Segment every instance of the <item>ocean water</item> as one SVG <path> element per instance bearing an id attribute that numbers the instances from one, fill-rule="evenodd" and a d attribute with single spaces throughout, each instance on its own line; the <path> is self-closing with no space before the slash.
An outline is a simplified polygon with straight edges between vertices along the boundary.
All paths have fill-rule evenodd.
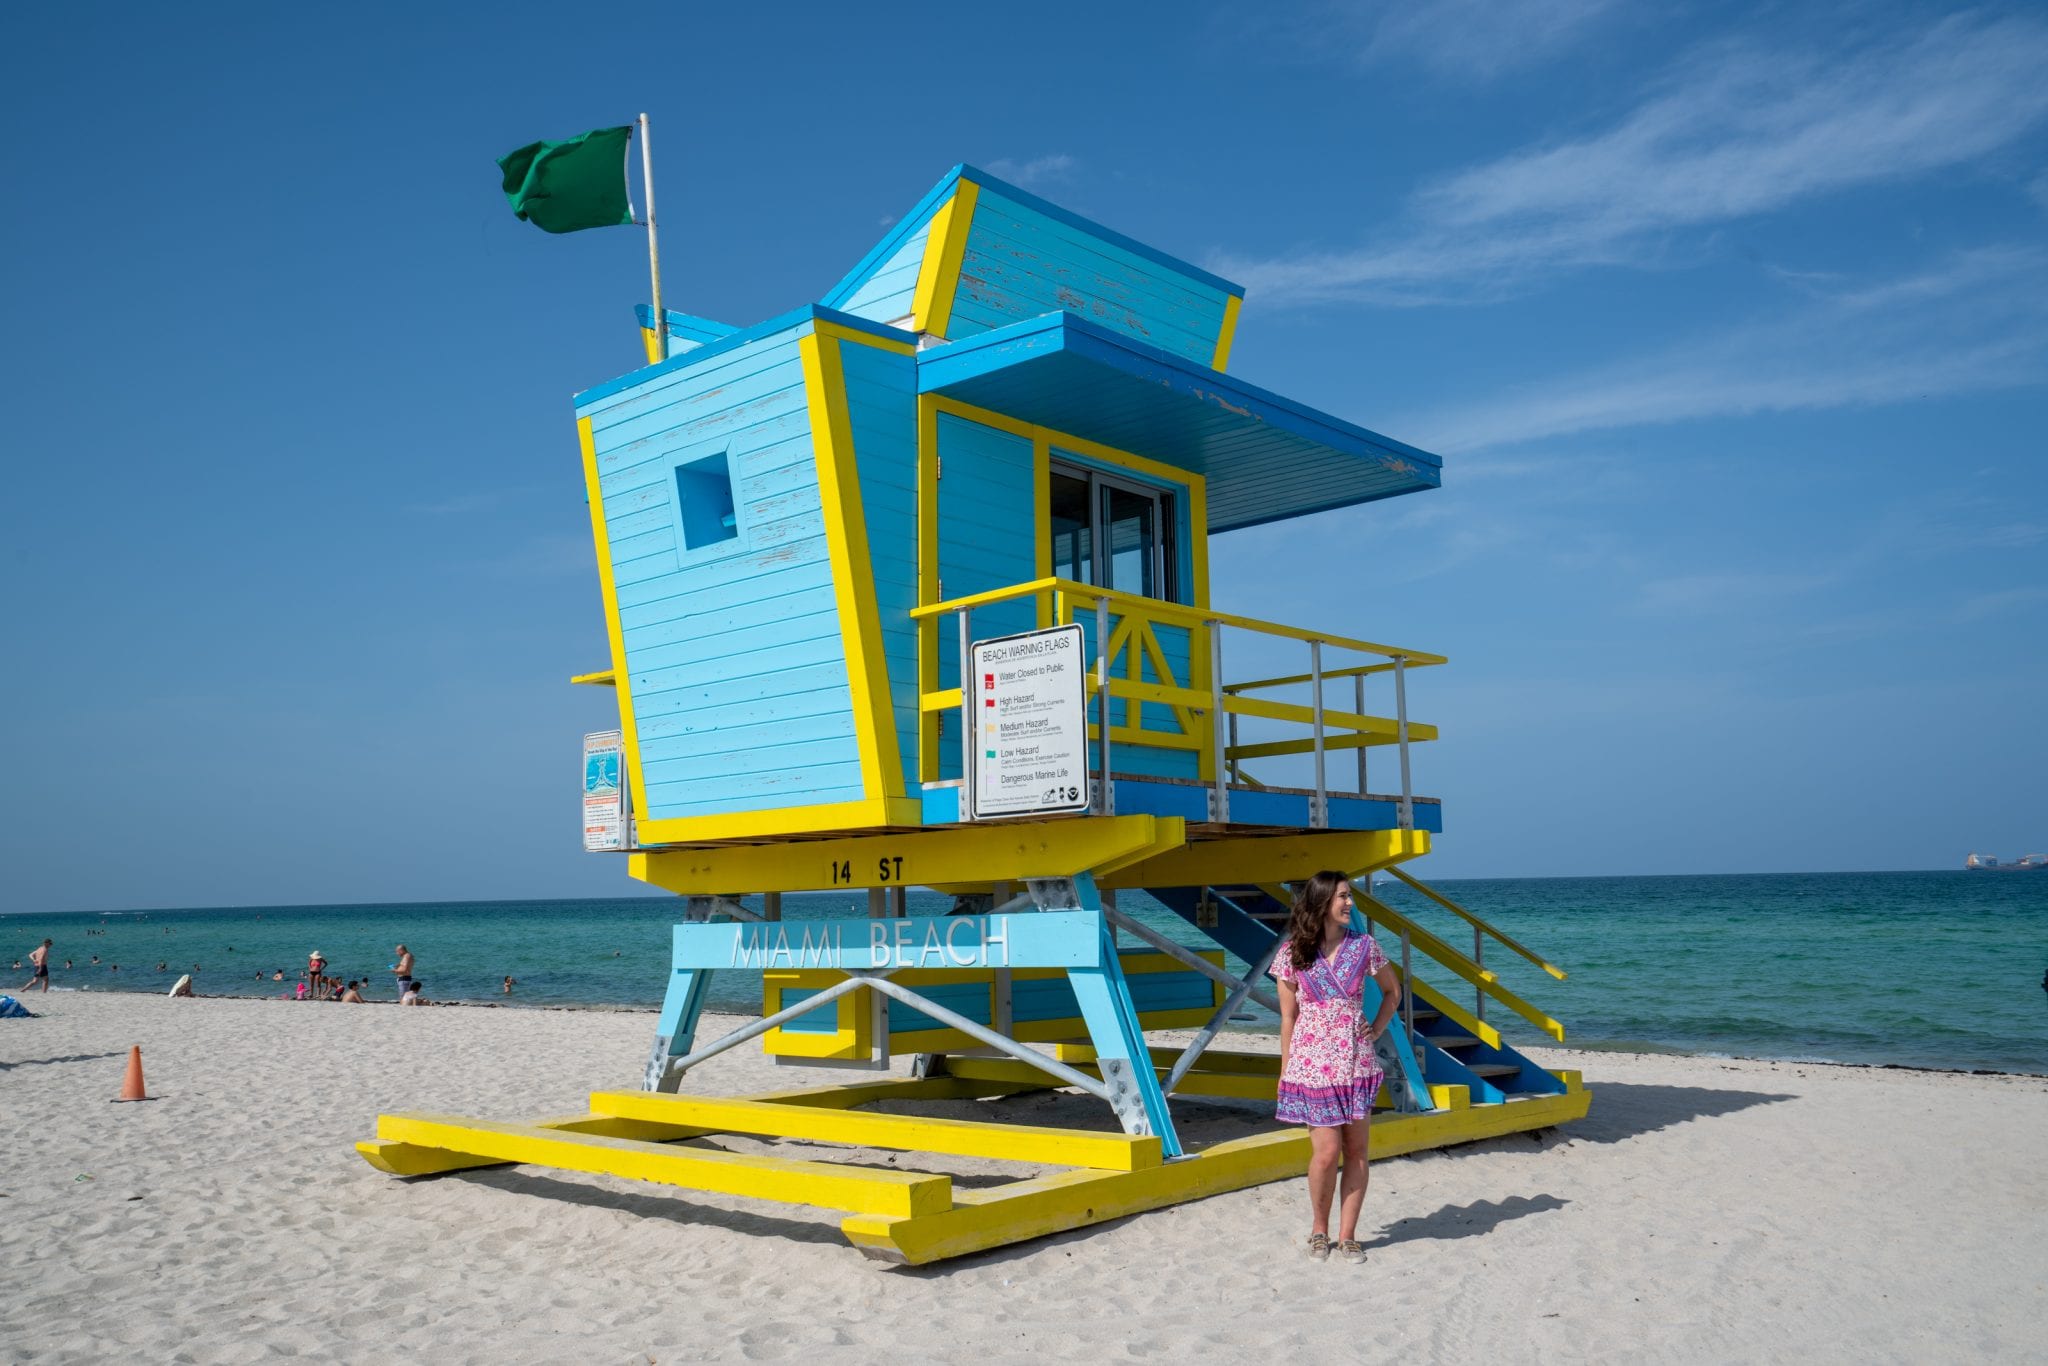
<path id="1" fill-rule="evenodd" d="M 1570 972 L 1560 983 L 1489 940 L 1486 960 L 1511 989 L 1565 1023 L 1570 1045 L 2048 1073 L 2048 873 L 1921 872 L 1444 881 L 1440 889 Z M 195 909 L 0 916 L 0 966 L 22 958 L 45 936 L 53 937 L 57 989 L 161 991 L 190 970 L 201 994 L 287 995 L 310 951 L 321 950 L 333 972 L 374 981 L 373 999 L 390 1000 L 395 944 L 408 944 L 431 1000 L 494 1001 L 510 1005 L 655 1006 L 663 986 L 673 900 L 640 899 Z M 1404 887 L 1381 880 L 1380 894 L 1457 947 L 1470 947 L 1470 929 Z M 840 893 L 785 898 L 787 919 L 864 917 L 865 902 Z M 759 977 L 733 972 L 716 980 L 713 1008 L 757 1010 Z M 1148 899 L 1127 894 L 1120 903 L 1184 942 L 1203 943 L 1199 934 Z M 1450 973 L 1417 956 L 1417 975 L 1463 1002 L 1471 994 Z M 1495 1004 L 1487 1015 L 1512 1041 L 1543 1042 L 1517 1018 Z M 942 914 L 947 898 L 912 892 L 912 914 Z M 1272 1017 L 1252 1007 L 1239 1028 L 1272 1028 Z M 29 973 L 0 977 L 0 990 L 13 991 Z M 507 974 L 518 982 L 509 999 L 500 988 Z M 1398 941 L 1381 931 L 1381 944 L 1398 955 Z"/>

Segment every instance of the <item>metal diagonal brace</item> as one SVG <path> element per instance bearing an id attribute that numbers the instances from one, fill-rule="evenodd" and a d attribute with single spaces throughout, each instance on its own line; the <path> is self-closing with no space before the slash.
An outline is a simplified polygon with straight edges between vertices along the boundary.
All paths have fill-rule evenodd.
<path id="1" fill-rule="evenodd" d="M 1288 942 L 1284 936 L 1276 936 L 1273 944 L 1253 967 L 1250 975 L 1233 990 L 1174 1063 L 1162 1087 L 1170 1095 L 1212 1042 L 1224 1023 L 1243 1003 L 1252 990 L 1252 982 L 1265 973 L 1279 952 Z"/>
<path id="2" fill-rule="evenodd" d="M 899 984 L 871 977 L 866 983 L 878 991 L 901 1001 L 943 1024 L 960 1031 L 1009 1056 L 1045 1071 L 1065 1085 L 1076 1087 L 1102 1100 L 1110 1100 L 1108 1087 L 1067 1065 L 1012 1040 Z"/>
<path id="3" fill-rule="evenodd" d="M 645 1088 L 649 1090 L 672 1090 L 674 1080 L 691 1067 L 760 1035 L 866 984 L 877 984 L 880 974 L 868 971 L 855 971 L 844 981 L 831 985 L 795 1004 L 771 1015 L 755 1020 L 680 1058 L 667 1060 L 656 1085 Z"/>
<path id="4" fill-rule="evenodd" d="M 1252 979 L 1241 979 L 1123 912 L 1105 907 L 1104 914 L 1108 920 L 1170 957 L 1233 991 L 1242 987 L 1249 998 L 1278 1014 L 1280 1006 L 1277 997 L 1250 984 Z"/>

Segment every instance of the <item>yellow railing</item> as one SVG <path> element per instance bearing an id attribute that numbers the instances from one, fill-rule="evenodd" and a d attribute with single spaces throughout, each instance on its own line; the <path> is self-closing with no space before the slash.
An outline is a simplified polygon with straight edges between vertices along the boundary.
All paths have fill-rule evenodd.
<path id="1" fill-rule="evenodd" d="M 917 607 L 910 614 L 918 625 L 920 700 L 920 769 L 923 782 L 937 781 L 941 771 L 940 717 L 963 707 L 958 678 L 942 687 L 940 659 L 941 620 L 952 616 L 962 645 L 973 639 L 972 613 L 1005 604 L 1031 602 L 1043 628 L 1093 621 L 1095 660 L 1085 690 L 1093 711 L 1088 736 L 1097 743 L 1099 772 L 1115 772 L 1113 756 L 1120 745 L 1194 753 L 1199 779 L 1211 787 L 1211 820 L 1227 820 L 1230 787 L 1262 787 L 1241 770 L 1247 760 L 1289 755 L 1311 755 L 1315 771 L 1311 824 L 1327 825 L 1328 755 L 1341 750 L 1358 753 L 1358 792 L 1365 792 L 1364 752 L 1371 746 L 1395 745 L 1402 755 L 1401 824 L 1412 828 L 1408 744 L 1435 738 L 1436 728 L 1406 719 L 1405 670 L 1445 663 L 1441 655 L 1178 604 L 1050 577 Z M 1266 656 L 1275 641 L 1307 646 L 1311 671 L 1297 676 L 1228 683 L 1221 678 L 1225 631 L 1264 637 Z M 1393 718 L 1367 714 L 1362 701 L 1365 676 L 1388 671 L 1395 678 L 1397 706 Z M 1238 742 L 1240 716 L 1304 727 L 1309 734 L 1252 743 Z M 1354 678 L 1354 708 L 1334 709 L 1325 703 L 1326 683 L 1341 678 Z M 1307 684 L 1311 691 L 1307 705 L 1251 696 L 1249 692 Z M 1374 663 L 1324 670 L 1324 651 L 1374 656 Z M 1099 807 L 1106 815 L 1114 808 L 1109 784 L 1097 783 Z M 1176 669 L 1176 633 L 1184 633 L 1185 667 Z M 1106 721 L 1108 744 L 1100 744 Z"/>

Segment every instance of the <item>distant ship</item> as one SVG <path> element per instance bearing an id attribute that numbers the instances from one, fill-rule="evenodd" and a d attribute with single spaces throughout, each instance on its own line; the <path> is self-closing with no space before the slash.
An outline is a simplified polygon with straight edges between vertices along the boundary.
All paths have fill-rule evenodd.
<path id="1" fill-rule="evenodd" d="M 2048 855 L 2028 854 L 2013 862 L 2002 862 L 1996 857 L 1972 853 L 1967 856 L 1964 867 L 1969 870 L 2018 871 L 2048 871 Z"/>

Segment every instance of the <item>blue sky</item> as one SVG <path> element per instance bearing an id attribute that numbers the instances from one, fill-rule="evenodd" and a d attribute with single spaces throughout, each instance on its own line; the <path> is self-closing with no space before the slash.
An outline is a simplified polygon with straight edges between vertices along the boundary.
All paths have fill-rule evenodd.
<path id="1" fill-rule="evenodd" d="M 1218 539 L 1213 573 L 1219 606 L 1448 653 L 1452 666 L 1416 675 L 1413 708 L 1446 736 L 1417 755 L 1418 786 L 1448 802 L 1435 872 L 1463 876 L 1954 866 L 1970 848 L 2011 855 L 2048 845 L 2041 707 L 2048 683 L 2048 20 L 2030 6 L 1485 4 L 903 7 L 886 23 L 867 7 L 476 7 L 18 7 L 0 22 L 0 92 L 14 200 L 4 216 L 7 654 L 0 910 L 620 894 L 633 888 L 617 861 L 577 851 L 577 742 L 606 721 L 609 695 L 565 683 L 606 658 L 568 396 L 635 365 L 645 243 L 630 228 L 550 238 L 511 218 L 491 162 L 519 143 L 653 114 L 669 303 L 742 325 L 819 296 L 951 165 L 964 159 L 1249 286 L 1233 372 L 1446 456 L 1442 491 Z"/>

